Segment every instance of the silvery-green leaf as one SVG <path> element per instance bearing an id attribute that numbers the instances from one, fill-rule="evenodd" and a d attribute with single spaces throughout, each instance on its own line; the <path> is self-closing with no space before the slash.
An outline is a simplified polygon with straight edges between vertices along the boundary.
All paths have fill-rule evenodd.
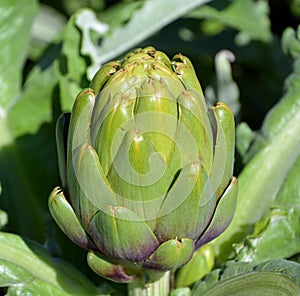
<path id="1" fill-rule="evenodd" d="M 281 100 L 268 113 L 260 130 L 255 136 L 255 140 L 248 153 L 252 156 L 238 177 L 239 183 L 238 199 L 236 212 L 232 222 L 225 232 L 215 240 L 212 243 L 217 254 L 221 254 L 223 261 L 232 251 L 232 243 L 239 242 L 250 232 L 253 224 L 260 220 L 273 205 L 276 205 L 276 199 L 289 173 L 299 157 L 300 149 L 300 98 L 297 94 L 299 93 L 300 77 L 299 73 L 300 65 L 299 39 L 293 37 L 293 42 L 284 45 L 290 50 L 294 51 L 294 72 L 287 78 L 285 83 L 286 91 Z"/>
<path id="2" fill-rule="evenodd" d="M 39 245 L 24 239 L 17 235 L 8 233 L 0 232 L 0 269 L 6 271 L 0 273 L 0 286 L 9 288 L 11 295 L 20 295 L 20 293 L 30 293 L 28 295 L 37 295 L 35 292 L 40 293 L 39 295 L 79 295 L 102 295 L 102 293 L 84 276 L 69 264 L 58 259 L 53 258 Z"/>
<path id="3" fill-rule="evenodd" d="M 300 282 L 299 280 L 300 264 L 294 262 L 281 259 L 264 262 L 260 264 L 248 263 L 243 263 L 229 262 L 224 270 L 215 270 L 204 279 L 196 284 L 192 291 L 192 295 L 218 296 L 229 295 L 235 295 L 239 296 L 246 295 L 292 295 L 299 295 L 300 291 Z"/>

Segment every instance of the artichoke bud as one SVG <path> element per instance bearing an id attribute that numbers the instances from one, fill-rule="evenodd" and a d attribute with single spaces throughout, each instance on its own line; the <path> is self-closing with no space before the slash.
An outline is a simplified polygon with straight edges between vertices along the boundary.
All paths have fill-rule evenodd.
<path id="1" fill-rule="evenodd" d="M 64 190 L 55 189 L 49 200 L 49 207 L 55 220 L 63 231 L 77 244 L 89 250 L 88 263 L 98 274 L 114 281 L 127 282 L 148 270 L 164 271 L 179 268 L 189 261 L 195 250 L 220 234 L 229 224 L 234 213 L 237 189 L 236 179 L 232 177 L 234 157 L 234 119 L 229 107 L 222 102 L 213 108 L 207 105 L 191 61 L 180 53 L 171 60 L 163 53 L 152 47 L 131 51 L 122 60 L 110 62 L 100 68 L 92 81 L 89 89 L 85 89 L 78 95 L 70 116 L 64 115 L 57 126 L 57 142 L 59 166 Z"/>

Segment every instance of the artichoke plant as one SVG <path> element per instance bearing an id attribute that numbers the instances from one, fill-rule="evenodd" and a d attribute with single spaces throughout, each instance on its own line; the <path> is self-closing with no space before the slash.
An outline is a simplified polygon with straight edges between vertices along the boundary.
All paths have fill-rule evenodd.
<path id="1" fill-rule="evenodd" d="M 76 99 L 71 114 L 63 114 L 58 121 L 56 134 L 62 187 L 55 187 L 49 199 L 49 205 L 52 216 L 65 234 L 76 244 L 88 250 L 87 262 L 93 270 L 103 277 L 119 282 L 129 282 L 144 272 L 175 270 L 188 262 L 196 249 L 218 236 L 229 224 L 234 214 L 238 181 L 233 177 L 234 149 L 234 119 L 230 108 L 224 103 L 218 103 L 216 107 L 210 107 L 206 102 L 191 62 L 187 57 L 177 53 L 171 61 L 163 52 L 148 47 L 130 52 L 121 60 L 107 63 L 96 73 L 89 88 L 82 90 Z"/>

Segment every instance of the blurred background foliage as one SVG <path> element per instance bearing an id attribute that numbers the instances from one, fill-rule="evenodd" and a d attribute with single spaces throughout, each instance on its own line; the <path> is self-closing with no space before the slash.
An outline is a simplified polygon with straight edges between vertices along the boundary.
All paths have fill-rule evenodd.
<path id="1" fill-rule="evenodd" d="M 291 62 L 288 57 L 282 54 L 281 47 L 279 43 L 283 30 L 288 26 L 296 28 L 299 22 L 300 12 L 300 1 L 296 0 L 284 1 L 279 0 L 259 1 L 236 1 L 216 0 L 176 20 L 141 42 L 137 46 L 152 45 L 166 52 L 171 56 L 178 52 L 182 52 L 190 57 L 194 63 L 200 79 L 204 88 L 213 82 L 214 68 L 214 57 L 216 53 L 225 48 L 233 52 L 236 58 L 233 68 L 233 75 L 241 90 L 240 98 L 245 107 L 241 111 L 240 118 L 248 122 L 251 127 L 255 129 L 259 128 L 262 120 L 267 111 L 281 96 L 283 80 L 291 70 Z M 58 1 L 42 0 L 40 4 L 40 10 L 34 24 L 30 55 L 28 66 L 37 61 L 52 40 L 54 35 L 62 29 L 67 21 L 76 10 L 87 7 L 95 11 L 99 20 L 104 23 L 108 24 L 111 31 L 125 24 L 129 21 L 131 17 L 143 4 L 144 0 L 126 0 L 122 1 L 112 0 L 70 0 Z M 167 9 L 176 9 L 176 5 L 180 5 L 179 1 L 173 1 L 175 7 Z M 251 92 L 246 90 L 251 84 Z M 264 94 L 260 91 L 264 87 Z"/>
<path id="2" fill-rule="evenodd" d="M 88 270 L 85 261 L 85 253 L 74 245 L 57 229 L 49 215 L 47 205 L 48 196 L 54 186 L 60 184 L 56 159 L 56 152 L 54 132 L 56 119 L 64 111 L 69 111 L 79 90 L 88 86 L 90 78 L 97 68 L 109 60 L 117 58 L 130 49 L 151 45 L 171 56 L 181 52 L 192 60 L 202 86 L 210 100 L 231 99 L 219 97 L 225 94 L 232 95 L 236 109 L 236 124 L 244 122 L 254 131 L 260 129 L 266 114 L 280 99 L 284 92 L 284 81 L 293 69 L 293 59 L 282 51 L 281 40 L 284 31 L 288 26 L 297 29 L 300 18 L 300 0 L 294 0 L 236 0 L 194 1 L 200 4 L 182 4 L 182 1 L 136 0 L 44 0 L 39 2 L 32 0 L 4 0 L 0 7 L 5 12 L 0 24 L 11 24 L 20 17 L 28 19 L 27 27 L 22 28 L 26 22 L 16 22 L 11 36 L 21 44 L 10 50 L 9 57 L 3 55 L 0 60 L 0 66 L 4 67 L 6 58 L 14 68 L 6 76 L 11 94 L 6 96 L 10 99 L 0 98 L 0 132 L 0 180 L 2 187 L 2 193 L 0 197 L 0 209 L 5 211 L 8 216 L 0 211 L 0 227 L 5 224 L 5 231 L 17 233 L 45 245 L 52 253 L 70 261 L 96 281 L 100 280 Z M 239 174 L 244 165 L 243 159 L 237 150 L 236 159 L 235 176 Z M 10 37 L 1 30 L 2 42 L 11 42 Z M 227 50 L 219 61 L 216 57 L 223 49 Z M 232 87 L 228 94 L 223 87 L 228 85 Z M 226 74 L 226 80 L 222 82 L 222 73 Z M 226 63 L 218 70 L 222 62 Z"/>

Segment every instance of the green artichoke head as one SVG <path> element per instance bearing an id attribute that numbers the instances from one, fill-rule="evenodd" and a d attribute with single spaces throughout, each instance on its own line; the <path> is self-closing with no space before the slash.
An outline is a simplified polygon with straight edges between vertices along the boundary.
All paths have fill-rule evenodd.
<path id="1" fill-rule="evenodd" d="M 178 54 L 171 60 L 163 53 L 150 47 L 129 52 L 122 60 L 108 63 L 97 72 L 88 89 L 84 89 L 77 97 L 71 114 L 62 114 L 57 125 L 57 142 L 62 188 L 55 188 L 50 196 L 49 205 L 52 215 L 60 227 L 75 243 L 88 250 L 88 263 L 95 272 L 114 281 L 128 282 L 145 270 L 165 271 L 175 269 L 187 263 L 195 250 L 220 234 L 229 225 L 235 209 L 237 182 L 233 176 L 234 148 L 234 118 L 228 106 L 221 102 L 214 108 L 207 105 L 191 62 L 185 56 Z"/>

